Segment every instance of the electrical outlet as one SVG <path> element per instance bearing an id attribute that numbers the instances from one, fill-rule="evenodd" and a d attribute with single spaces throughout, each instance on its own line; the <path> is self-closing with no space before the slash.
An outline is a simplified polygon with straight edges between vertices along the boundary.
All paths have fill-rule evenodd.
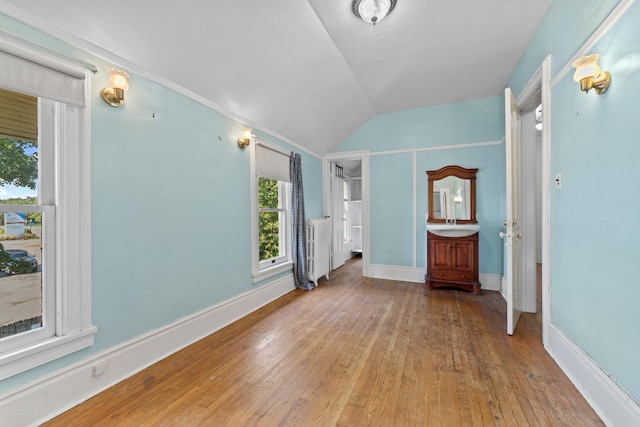
<path id="1" fill-rule="evenodd" d="M 101 361 L 95 364 L 92 371 L 94 377 L 97 377 L 102 375 L 106 372 L 108 365 L 108 361 L 104 360 L 106 361 Z"/>
<path id="2" fill-rule="evenodd" d="M 562 175 L 561 173 L 557 173 L 555 176 L 555 187 L 558 191 L 559 190 L 562 188 Z"/>

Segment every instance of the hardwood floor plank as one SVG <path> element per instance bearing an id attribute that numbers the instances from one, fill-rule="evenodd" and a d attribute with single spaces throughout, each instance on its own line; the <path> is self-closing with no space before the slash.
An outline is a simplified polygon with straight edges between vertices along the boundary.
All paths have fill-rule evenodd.
<path id="1" fill-rule="evenodd" d="M 355 259 L 331 274 L 331 281 L 322 280 L 313 292 L 294 291 L 107 390 L 45 424 L 51 426 L 419 426 L 602 426 L 601 421 L 541 346 L 541 314 L 524 314 L 514 337 L 505 334 L 506 305 L 501 295 L 487 290 L 481 297 L 459 290 L 439 289 L 428 291 L 420 284 L 361 278 L 361 260 Z"/>

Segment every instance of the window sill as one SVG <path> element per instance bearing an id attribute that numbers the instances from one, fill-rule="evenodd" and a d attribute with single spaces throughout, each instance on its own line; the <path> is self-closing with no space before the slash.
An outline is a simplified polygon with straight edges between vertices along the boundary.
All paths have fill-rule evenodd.
<path id="1" fill-rule="evenodd" d="M 56 359 L 93 345 L 94 336 L 97 330 L 95 326 L 83 331 L 70 335 L 59 337 L 53 337 L 16 350 L 4 354 L 0 354 L 0 380 L 4 379 Z"/>
<path id="2" fill-rule="evenodd" d="M 262 270 L 256 273 L 252 273 L 252 283 L 256 283 L 292 269 L 293 263 L 292 261 L 287 261 L 287 262 L 271 267 Z"/>

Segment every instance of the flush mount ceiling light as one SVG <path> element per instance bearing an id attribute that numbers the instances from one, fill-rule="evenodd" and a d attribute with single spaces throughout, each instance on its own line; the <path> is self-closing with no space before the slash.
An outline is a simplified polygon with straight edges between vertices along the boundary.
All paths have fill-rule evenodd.
<path id="1" fill-rule="evenodd" d="M 394 9 L 397 0 L 353 0 L 352 6 L 352 10 L 354 14 L 365 22 L 375 24 L 383 19 Z"/>

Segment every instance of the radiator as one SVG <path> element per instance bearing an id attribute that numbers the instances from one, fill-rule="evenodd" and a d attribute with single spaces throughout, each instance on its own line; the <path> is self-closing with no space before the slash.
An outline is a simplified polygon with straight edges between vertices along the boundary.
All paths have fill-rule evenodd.
<path id="1" fill-rule="evenodd" d="M 330 219 L 312 219 L 307 221 L 307 266 L 309 273 L 309 281 L 318 286 L 318 279 L 324 276 L 328 281 L 329 277 L 330 255 Z"/>

